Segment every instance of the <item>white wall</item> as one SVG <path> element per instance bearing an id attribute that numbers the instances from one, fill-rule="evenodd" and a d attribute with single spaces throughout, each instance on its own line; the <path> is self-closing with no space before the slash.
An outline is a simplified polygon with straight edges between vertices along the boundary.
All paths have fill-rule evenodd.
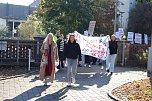
<path id="1" fill-rule="evenodd" d="M 122 14 L 123 18 L 122 16 L 122 27 L 125 29 L 127 29 L 129 17 L 130 8 L 131 9 L 135 6 L 136 0 L 118 0 L 123 3 L 125 5 L 121 5 L 121 3 L 120 4 L 118 8 L 119 11 L 122 12 L 126 12 Z M 120 25 L 121 23 L 121 17 L 120 15 L 119 19 Z"/>
<path id="2" fill-rule="evenodd" d="M 2 27 L 6 27 L 6 19 L 4 19 L 0 18 L 0 25 L 1 29 Z"/>

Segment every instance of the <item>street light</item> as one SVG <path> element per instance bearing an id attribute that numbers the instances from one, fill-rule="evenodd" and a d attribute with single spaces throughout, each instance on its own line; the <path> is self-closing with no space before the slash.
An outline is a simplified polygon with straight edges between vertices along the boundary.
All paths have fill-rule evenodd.
<path id="1" fill-rule="evenodd" d="M 123 27 L 122 24 L 122 20 L 123 14 L 126 12 L 118 12 L 120 13 L 121 21 L 121 29 Z"/>
<path id="2" fill-rule="evenodd" d="M 115 0 L 114 5 L 115 9 L 115 13 L 114 24 L 114 34 L 116 34 L 116 30 L 117 22 L 117 14 L 118 8 L 117 10 L 118 5 L 121 5 L 119 4 L 123 5 L 125 4 L 117 0 Z"/>
<path id="3" fill-rule="evenodd" d="M 115 13 L 114 24 L 114 34 L 116 34 L 116 24 L 117 20 L 116 22 L 117 16 L 117 0 L 116 1 L 114 5 L 115 9 Z"/>

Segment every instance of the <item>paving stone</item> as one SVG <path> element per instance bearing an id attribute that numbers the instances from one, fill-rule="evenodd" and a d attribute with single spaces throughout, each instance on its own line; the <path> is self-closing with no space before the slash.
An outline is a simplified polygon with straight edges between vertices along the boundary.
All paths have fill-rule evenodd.
<path id="1" fill-rule="evenodd" d="M 101 70 L 99 66 L 92 66 L 92 68 L 82 67 L 78 68 L 78 74 L 76 78 L 77 82 L 77 84 L 72 86 L 72 87 L 67 88 L 66 85 L 66 72 L 67 72 L 66 68 L 56 73 L 56 77 L 54 83 L 49 86 L 43 86 L 43 82 L 39 80 L 35 80 L 35 76 L 38 76 L 38 72 L 37 74 L 31 74 L 25 77 L 21 77 L 0 81 L 0 101 L 4 101 L 7 99 L 12 99 L 9 101 L 114 101 L 108 97 L 107 93 L 114 88 L 123 84 L 129 82 L 136 80 L 143 79 L 147 77 L 146 72 L 141 71 L 136 68 L 129 68 L 119 67 L 115 68 L 115 73 L 111 76 L 110 76 L 105 73 L 105 69 Z"/>

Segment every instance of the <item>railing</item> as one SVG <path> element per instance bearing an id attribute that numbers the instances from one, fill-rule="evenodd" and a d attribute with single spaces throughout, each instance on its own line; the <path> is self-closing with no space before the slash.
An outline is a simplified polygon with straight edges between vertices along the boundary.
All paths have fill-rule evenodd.
<path id="1" fill-rule="evenodd" d="M 6 40 L 0 40 L 0 65 L 9 65 L 13 66 L 18 65 L 24 65 L 24 66 L 28 64 L 29 57 L 29 53 L 28 50 L 31 49 L 31 61 L 36 62 L 34 63 L 39 63 L 40 61 L 41 55 L 40 51 L 40 47 L 42 43 L 38 41 L 32 40 L 22 40 L 6 39 L 8 40 L 4 39 Z"/>

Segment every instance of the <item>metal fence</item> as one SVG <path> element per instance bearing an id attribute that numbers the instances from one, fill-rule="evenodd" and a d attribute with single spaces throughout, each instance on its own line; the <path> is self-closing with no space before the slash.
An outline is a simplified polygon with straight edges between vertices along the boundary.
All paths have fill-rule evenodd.
<path id="1" fill-rule="evenodd" d="M 22 66 L 26 66 L 28 65 L 29 55 L 29 49 L 31 49 L 31 65 L 35 66 L 39 66 L 41 58 L 41 55 L 40 48 L 42 44 L 42 40 L 44 39 L 36 40 L 25 40 L 7 39 L 0 39 L 0 67 L 3 66 L 18 66 L 16 65 Z M 125 50 L 124 54 L 125 58 L 125 65 L 132 66 L 134 67 L 135 66 L 141 65 L 145 67 L 146 67 L 147 63 L 147 56 L 143 57 L 145 53 L 147 54 L 148 47 L 150 47 L 150 45 L 141 45 L 125 43 Z M 123 44 L 121 41 L 118 46 L 119 46 L 118 53 L 118 58 L 117 65 L 121 65 L 122 61 L 122 50 Z M 143 59 L 140 59 L 141 58 Z"/>
<path id="2" fill-rule="evenodd" d="M 35 40 L 21 40 L 7 39 L 3 39 L 5 40 L 0 40 L 0 66 L 9 65 L 13 66 L 18 65 L 22 65 L 24 66 L 28 64 L 29 53 L 28 50 L 31 49 L 31 60 L 35 63 L 39 63 L 40 61 L 41 55 L 40 51 L 40 47 L 42 44 L 43 43 Z"/>

